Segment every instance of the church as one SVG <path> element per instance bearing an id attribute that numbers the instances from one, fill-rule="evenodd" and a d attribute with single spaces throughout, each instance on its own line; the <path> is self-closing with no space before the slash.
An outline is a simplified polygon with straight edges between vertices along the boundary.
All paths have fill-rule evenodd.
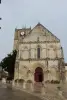
<path id="1" fill-rule="evenodd" d="M 18 79 L 18 83 L 22 83 L 24 88 L 26 88 L 28 85 L 33 84 L 33 85 L 37 83 L 41 83 L 44 84 L 48 82 L 50 83 L 53 82 L 57 82 L 59 83 L 62 79 L 62 81 L 66 81 L 67 79 L 67 64 L 65 64 L 64 59 L 63 49 L 60 42 L 60 39 L 59 39 L 46 28 L 41 24 L 39 22 L 33 29 L 29 28 L 15 29 L 14 41 L 14 45 L 13 49 L 16 50 L 17 50 L 17 55 L 15 64 L 14 81 L 15 82 L 17 82 Z"/>

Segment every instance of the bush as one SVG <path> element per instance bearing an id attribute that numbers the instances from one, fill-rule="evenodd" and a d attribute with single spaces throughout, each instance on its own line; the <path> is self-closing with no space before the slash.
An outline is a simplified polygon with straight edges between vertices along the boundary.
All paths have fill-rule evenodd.
<path id="1" fill-rule="evenodd" d="M 57 80 L 51 80 L 51 83 L 54 84 L 59 84 L 61 82 Z"/>
<path id="2" fill-rule="evenodd" d="M 45 83 L 50 83 L 50 80 L 46 80 L 48 81 L 45 81 Z"/>
<path id="3" fill-rule="evenodd" d="M 18 79 L 16 79 L 15 82 L 18 82 Z"/>
<path id="4" fill-rule="evenodd" d="M 57 90 L 61 90 L 61 87 L 60 86 L 56 87 L 59 89 Z"/>

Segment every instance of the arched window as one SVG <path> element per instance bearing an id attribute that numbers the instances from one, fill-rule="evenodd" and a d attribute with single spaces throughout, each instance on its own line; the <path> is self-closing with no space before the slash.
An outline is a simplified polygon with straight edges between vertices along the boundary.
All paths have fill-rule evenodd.
<path id="1" fill-rule="evenodd" d="M 38 46 L 37 49 L 37 57 L 39 60 L 40 56 L 40 46 Z"/>

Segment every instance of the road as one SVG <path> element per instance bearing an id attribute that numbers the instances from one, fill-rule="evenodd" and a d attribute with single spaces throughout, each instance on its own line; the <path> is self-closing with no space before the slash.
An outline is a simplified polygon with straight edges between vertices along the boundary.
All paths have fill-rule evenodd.
<path id="1" fill-rule="evenodd" d="M 14 88 L 7 87 L 4 85 L 0 85 L 0 100 L 41 100 L 41 99 L 37 97 L 27 93 L 23 92 L 19 90 L 13 89 Z"/>

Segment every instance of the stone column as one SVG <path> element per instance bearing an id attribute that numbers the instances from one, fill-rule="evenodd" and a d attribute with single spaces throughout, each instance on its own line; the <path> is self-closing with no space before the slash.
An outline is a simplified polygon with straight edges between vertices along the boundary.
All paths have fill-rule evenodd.
<path id="1" fill-rule="evenodd" d="M 46 88 L 42 87 L 41 92 L 42 95 L 45 95 L 45 89 Z"/>
<path id="2" fill-rule="evenodd" d="M 12 84 L 12 86 L 15 86 L 15 81 L 13 79 Z"/>
<path id="3" fill-rule="evenodd" d="M 19 88 L 19 80 L 17 80 L 17 84 L 16 84 Z"/>
<path id="4" fill-rule="evenodd" d="M 6 84 L 6 78 L 2 78 L 2 83 Z"/>
<path id="5" fill-rule="evenodd" d="M 33 92 L 34 91 L 33 82 L 31 85 L 31 91 Z"/>
<path id="6" fill-rule="evenodd" d="M 23 89 L 26 89 L 26 82 L 24 82 L 23 85 Z"/>

